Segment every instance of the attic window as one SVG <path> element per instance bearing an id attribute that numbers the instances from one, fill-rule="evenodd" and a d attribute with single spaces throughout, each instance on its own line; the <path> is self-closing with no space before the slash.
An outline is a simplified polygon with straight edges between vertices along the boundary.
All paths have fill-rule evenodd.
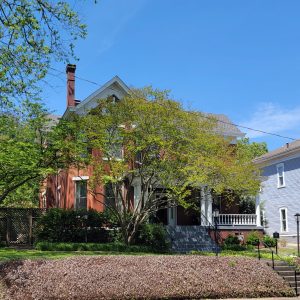
<path id="1" fill-rule="evenodd" d="M 114 94 L 110 96 L 110 100 L 111 99 L 113 103 L 117 103 L 120 99 Z"/>

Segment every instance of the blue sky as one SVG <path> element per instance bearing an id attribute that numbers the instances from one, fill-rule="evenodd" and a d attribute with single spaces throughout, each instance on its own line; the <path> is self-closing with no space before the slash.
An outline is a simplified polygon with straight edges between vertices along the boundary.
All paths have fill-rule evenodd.
<path id="1" fill-rule="evenodd" d="M 118 74 L 127 85 L 138 87 L 149 85 L 163 89 L 170 89 L 172 97 L 184 103 L 185 107 L 213 113 L 224 113 L 235 123 L 299 139 L 300 136 L 300 1 L 253 0 L 249 1 L 230 0 L 99 0 L 97 4 L 92 1 L 70 1 L 88 25 L 89 34 L 87 39 L 77 44 L 76 53 L 80 59 L 77 63 L 77 76 L 102 84 Z M 44 86 L 43 97 L 49 108 L 59 114 L 64 113 L 66 102 L 65 74 L 52 71 L 47 80 L 49 84 Z M 289 140 L 244 130 L 252 141 L 266 141 L 270 150 L 285 144 Z M 76 98 L 82 100 L 99 87 L 84 81 L 76 79 Z M 54 64 L 53 67 L 64 72 L 65 68 L 64 64 Z"/>

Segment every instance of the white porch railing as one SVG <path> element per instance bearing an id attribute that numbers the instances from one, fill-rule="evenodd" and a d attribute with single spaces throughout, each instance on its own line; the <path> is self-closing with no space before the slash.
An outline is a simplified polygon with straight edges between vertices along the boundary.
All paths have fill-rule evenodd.
<path id="1" fill-rule="evenodd" d="M 257 221 L 257 217 L 256 214 L 220 214 L 217 220 L 218 225 L 226 225 L 230 226 L 235 225 L 255 225 L 257 224 L 256 219 Z"/>

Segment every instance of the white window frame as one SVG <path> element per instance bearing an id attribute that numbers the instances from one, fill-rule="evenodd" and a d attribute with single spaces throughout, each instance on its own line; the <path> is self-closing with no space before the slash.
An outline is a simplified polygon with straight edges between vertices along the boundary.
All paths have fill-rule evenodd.
<path id="1" fill-rule="evenodd" d="M 74 210 L 77 210 L 78 208 L 76 204 L 76 200 L 77 190 L 76 188 L 77 184 L 75 184 L 79 181 L 85 181 L 87 182 L 89 178 L 89 176 L 85 176 L 85 175 L 83 176 L 77 176 L 72 178 L 73 181 L 75 181 L 74 188 Z M 88 209 L 88 190 L 85 192 L 87 192 L 86 197 L 86 209 Z"/>
<path id="2" fill-rule="evenodd" d="M 288 209 L 286 207 L 282 207 L 279 209 L 280 219 L 280 230 L 283 234 L 284 233 L 288 232 Z M 283 225 L 282 213 L 283 209 L 285 211 L 286 223 L 286 229 L 284 232 L 283 227 L 282 225 Z"/>
<path id="3" fill-rule="evenodd" d="M 277 188 L 281 188 L 285 187 L 285 176 L 284 167 L 284 163 L 281 163 L 276 165 L 277 171 Z M 282 168 L 282 175 L 281 177 L 280 174 L 280 168 Z M 283 184 L 280 183 L 280 178 L 282 177 L 282 180 Z"/>
<path id="4" fill-rule="evenodd" d="M 47 208 L 47 195 L 46 191 L 43 191 L 42 194 L 42 208 Z"/>
<path id="5" fill-rule="evenodd" d="M 56 203 L 57 201 L 56 205 L 59 209 L 60 208 L 61 200 L 61 186 L 60 184 L 57 188 L 57 196 Z"/>

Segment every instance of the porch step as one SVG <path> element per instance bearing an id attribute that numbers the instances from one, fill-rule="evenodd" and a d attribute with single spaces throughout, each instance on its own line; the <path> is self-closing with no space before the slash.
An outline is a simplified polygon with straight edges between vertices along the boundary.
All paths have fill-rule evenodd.
<path id="1" fill-rule="evenodd" d="M 169 234 L 172 246 L 172 251 L 179 253 L 186 253 L 190 252 L 194 250 L 200 251 L 215 252 L 216 250 L 220 251 L 220 248 L 216 244 L 211 238 L 206 228 L 199 226 L 177 226 L 173 227 L 171 226 L 167 226 L 167 230 Z"/>

